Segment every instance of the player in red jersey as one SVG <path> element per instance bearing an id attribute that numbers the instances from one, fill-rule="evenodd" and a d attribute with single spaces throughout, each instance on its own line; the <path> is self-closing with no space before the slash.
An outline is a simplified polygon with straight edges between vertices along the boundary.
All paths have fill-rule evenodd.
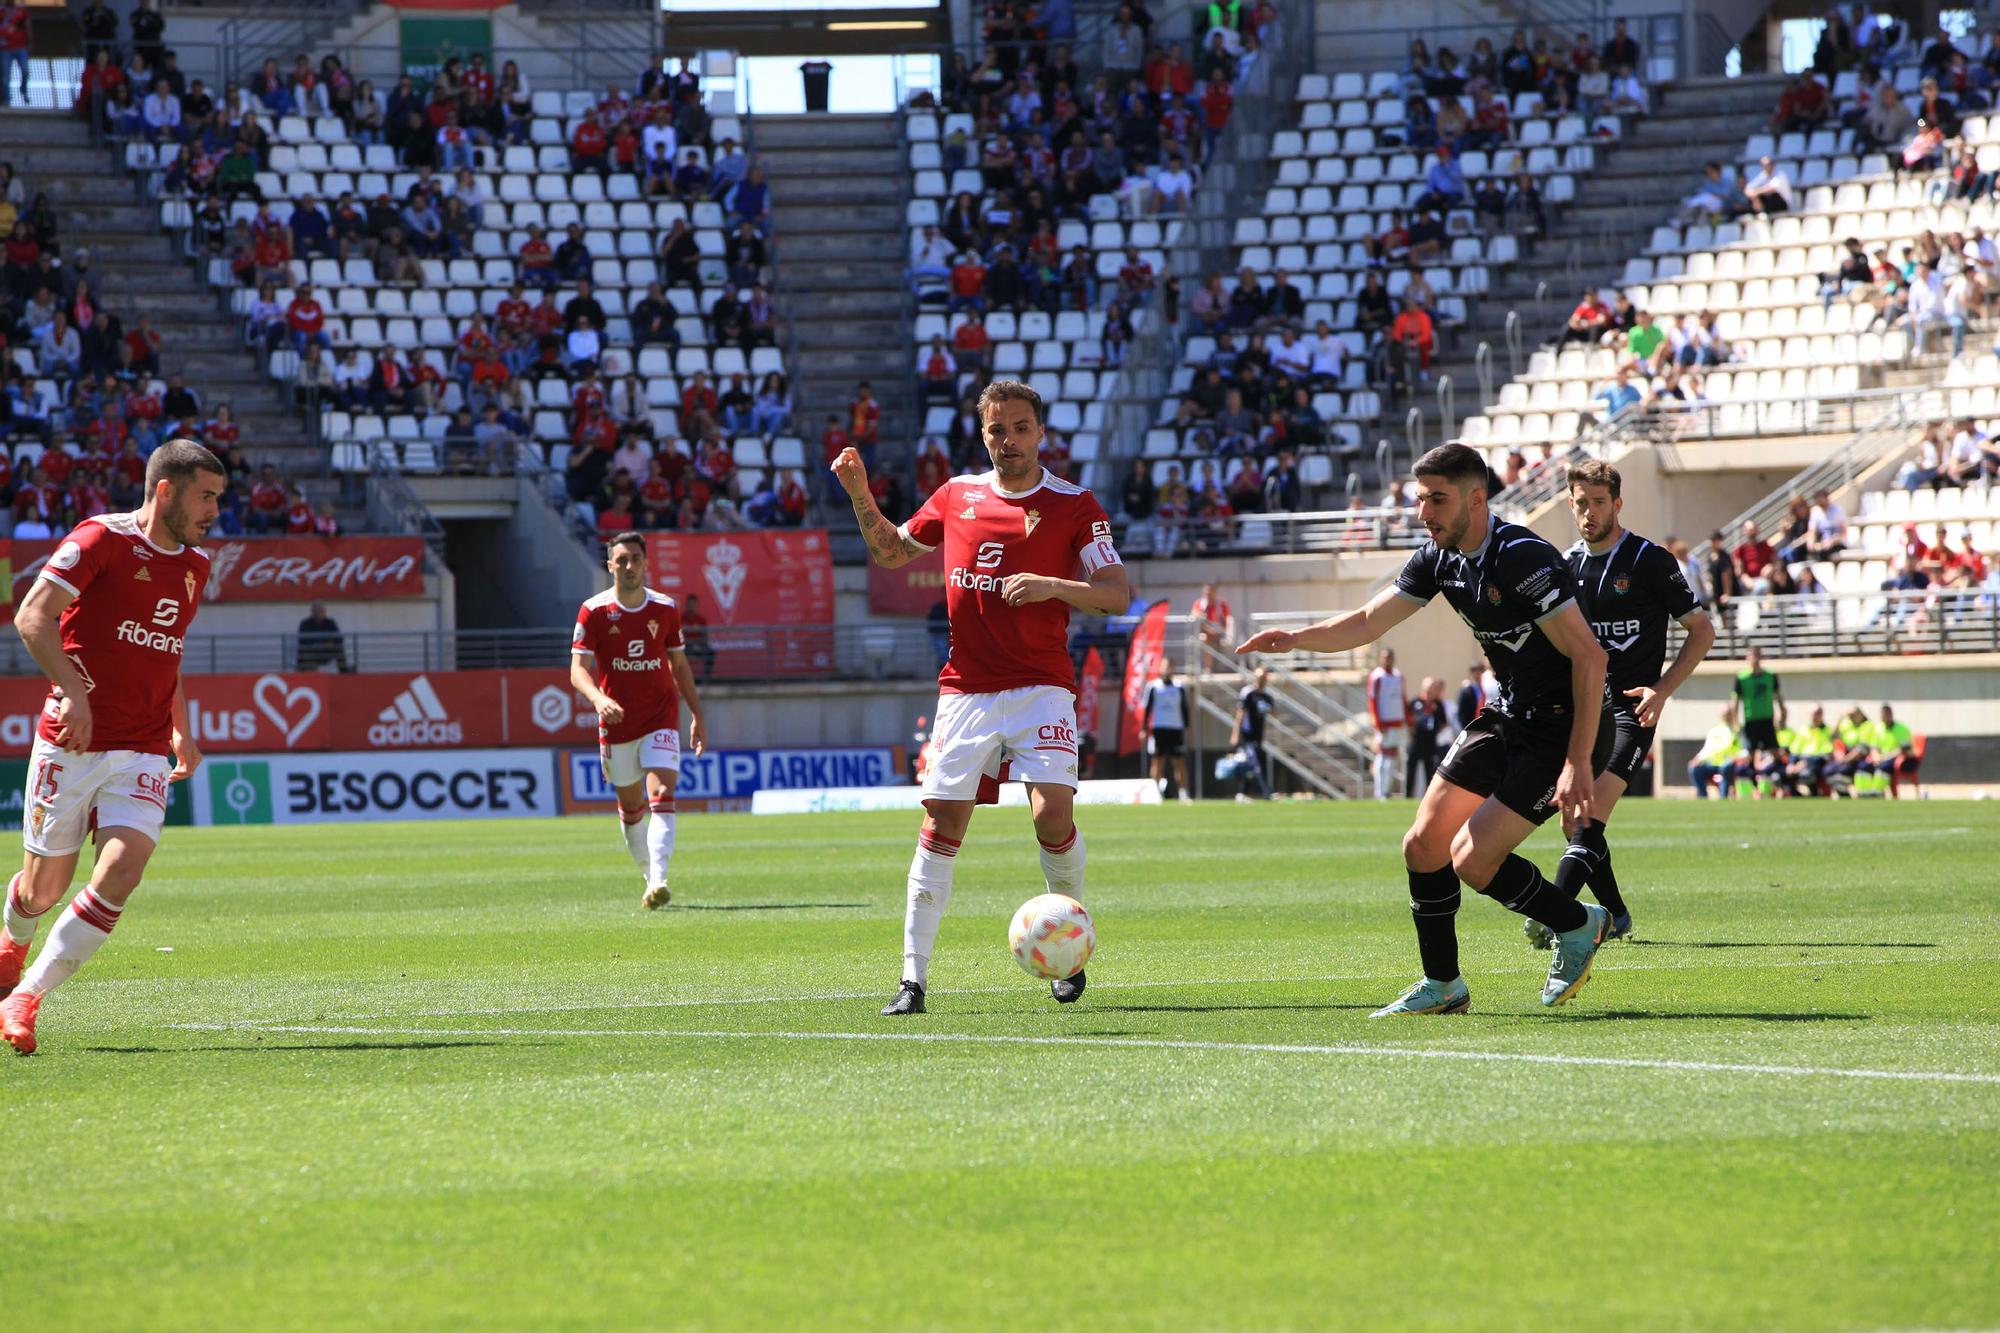
<path id="1" fill-rule="evenodd" d="M 954 478 L 934 491 L 914 517 L 900 528 L 881 515 L 858 451 L 846 448 L 831 467 L 852 503 L 873 560 L 893 569 L 943 547 L 951 650 L 939 677 L 941 693 L 931 737 L 933 757 L 922 782 L 926 813 L 908 878 L 903 981 L 885 1015 L 924 1013 L 929 958 L 952 887 L 953 862 L 971 818 L 982 781 L 1003 771 L 1027 784 L 1047 890 L 1081 899 L 1086 848 L 1072 817 L 1076 783 L 1075 670 L 1066 645 L 1070 608 L 1101 614 L 1121 613 L 1129 604 L 1128 578 L 1112 542 L 1108 519 L 1091 492 L 1052 475 L 1037 461 L 1046 423 L 1043 401 L 1027 384 L 1002 379 L 989 385 L 978 402 L 992 471 Z M 1082 995 L 1087 979 L 1081 974 L 1051 984 L 1056 1001 L 1069 1004 Z"/>
<path id="2" fill-rule="evenodd" d="M 0 952 L 0 1036 L 23 1056 L 36 1050 L 36 1020 L 43 998 L 84 964 L 109 937 L 159 841 L 171 782 L 188 777 L 202 761 L 189 729 L 180 671 L 185 638 L 209 576 L 209 556 L 193 544 L 214 524 L 228 475 L 217 456 L 190 440 L 173 440 L 150 455 L 145 474 L 146 499 L 139 510 L 87 519 L 52 553 L 15 617 L 18 634 L 52 684 L 32 746 L 24 815 L 25 864 L 7 888 Z M 98 851 L 90 881 L 57 922 L 32 966 L 23 970 L 41 916 L 60 901 L 71 883 L 83 843 L 94 827 Z"/>
<path id="3" fill-rule="evenodd" d="M 690 719 L 690 741 L 697 756 L 705 751 L 705 729 L 695 682 L 686 657 L 679 609 L 672 598 L 645 587 L 646 551 L 643 534 L 627 531 L 609 541 L 607 564 L 614 586 L 582 603 L 573 634 L 571 677 L 574 688 L 591 702 L 599 715 L 600 753 L 606 779 L 615 788 L 628 851 L 646 879 L 642 905 L 655 910 L 670 901 L 667 877 L 675 840 L 675 797 L 680 753 L 679 712 L 684 699 Z"/>

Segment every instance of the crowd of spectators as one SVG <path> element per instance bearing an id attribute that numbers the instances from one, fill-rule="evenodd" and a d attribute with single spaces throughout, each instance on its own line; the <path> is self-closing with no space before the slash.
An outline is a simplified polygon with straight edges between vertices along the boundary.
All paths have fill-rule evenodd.
<path id="1" fill-rule="evenodd" d="M 560 384 L 570 433 L 558 473 L 579 529 L 610 533 L 629 527 L 725 528 L 802 522 L 800 475 L 754 469 L 747 484 L 732 455 L 739 440 L 791 430 L 792 394 L 783 373 L 686 376 L 674 401 L 665 401 L 631 370 L 638 352 L 657 347 L 671 358 L 684 344 L 670 290 L 687 290 L 701 306 L 707 345 L 751 351 L 777 345 L 779 320 L 768 288 L 771 187 L 732 136 L 718 139 L 692 60 L 643 72 L 631 96 L 615 85 L 568 129 L 570 172 L 631 176 L 635 198 L 720 205 L 730 232 L 718 273 L 706 263 L 684 218 L 658 238 L 660 276 L 615 327 L 593 285 L 592 237 L 579 222 L 525 228 L 511 287 L 493 310 L 454 320 L 450 348 L 336 345 L 330 329 L 335 297 L 303 279 L 311 260 L 363 261 L 378 285 L 413 289 L 426 285 L 425 261 L 470 257 L 480 228 L 496 225 L 491 168 L 504 148 L 534 142 L 535 99 L 515 60 L 490 70 L 483 55 L 449 58 L 426 84 L 406 75 L 385 91 L 352 76 L 337 56 L 297 56 L 288 71 L 269 59 L 246 85 L 214 95 L 177 75 L 170 50 L 156 62 L 109 47 L 94 55 L 79 94 L 79 109 L 101 115 L 112 134 L 168 146 L 163 192 L 189 200 L 197 256 L 225 260 L 248 299 L 246 329 L 256 345 L 298 353 L 294 384 L 303 410 L 443 417 L 438 440 L 447 470 L 472 473 L 510 470 L 532 445 L 535 410 L 548 407 L 548 380 Z M 259 184 L 274 149 L 267 124 L 287 116 L 337 119 L 353 145 L 387 145 L 410 178 L 399 196 L 268 199 Z M 654 408 L 671 407 L 676 431 L 658 429 Z M 614 344 L 631 354 L 606 361 Z"/>
<path id="2" fill-rule="evenodd" d="M 992 372 L 992 340 L 985 323 L 994 311 L 1101 312 L 1103 329 L 1095 347 L 1073 347 L 1074 364 L 1118 367 L 1143 312 L 1157 305 L 1170 322 L 1179 317 L 1178 281 L 1159 272 L 1136 246 L 1126 247 L 1114 277 L 1100 276 L 1098 255 L 1081 244 L 1064 253 L 1056 238 L 1063 220 L 1088 221 L 1093 198 L 1112 196 L 1126 215 L 1184 212 L 1199 184 L 1203 165 L 1228 122 L 1240 83 L 1275 32 L 1277 5 L 1230 0 L 1197 12 L 1202 34 L 1186 43 L 1158 35 L 1143 2 L 1122 5 L 1096 51 L 1078 53 L 1059 39 L 1064 28 L 1025 0 L 1003 0 L 985 7 L 982 54 L 975 63 L 956 53 L 948 61 L 939 96 L 920 95 L 913 109 L 971 116 L 974 131 L 952 130 L 940 143 L 945 170 L 977 169 L 984 193 L 960 192 L 945 208 L 938 224 L 912 231 L 908 266 L 920 306 L 965 316 L 952 335 L 921 350 L 918 369 L 919 400 L 954 406 L 952 429 L 919 448 L 913 500 L 920 504 L 943 471 L 986 466 L 973 404 Z M 1051 431 L 1042 461 L 1061 476 L 1077 477 L 1063 436 Z"/>

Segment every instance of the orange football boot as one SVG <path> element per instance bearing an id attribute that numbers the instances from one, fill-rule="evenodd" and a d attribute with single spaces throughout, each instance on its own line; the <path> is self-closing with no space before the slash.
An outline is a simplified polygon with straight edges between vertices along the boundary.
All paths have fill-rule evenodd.
<path id="1" fill-rule="evenodd" d="M 33 1054 L 37 1047 L 35 1026 L 41 996 L 28 992 L 16 992 L 0 1003 L 0 1039 L 13 1046 L 17 1053 L 24 1056 Z"/>

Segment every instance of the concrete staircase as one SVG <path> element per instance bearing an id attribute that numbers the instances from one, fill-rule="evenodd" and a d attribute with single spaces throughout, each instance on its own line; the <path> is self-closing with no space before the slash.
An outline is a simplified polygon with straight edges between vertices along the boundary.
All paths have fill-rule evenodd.
<path id="1" fill-rule="evenodd" d="M 816 440 L 829 413 L 844 417 L 858 381 L 869 380 L 882 407 L 883 460 L 896 459 L 917 426 L 913 377 L 915 355 L 905 320 L 906 253 L 897 126 L 892 116 L 759 116 L 750 127 L 754 151 L 772 184 L 777 299 L 796 343 L 796 358 L 787 357 L 793 380 L 796 431 L 809 441 Z"/>
<path id="2" fill-rule="evenodd" d="M 139 200 L 133 181 L 114 168 L 108 151 L 91 143 L 87 126 L 66 114 L 15 112 L 0 117 L 0 156 L 11 160 L 30 193 L 48 191 L 61 222 L 60 238 L 66 258 L 88 248 L 93 291 L 130 329 L 144 313 L 163 337 L 162 376 L 181 373 L 208 410 L 225 401 L 232 406 L 250 456 L 294 468 L 309 462 L 307 428 L 278 387 L 266 381 L 259 360 L 244 347 L 240 326 L 194 269 L 176 255 L 160 229 L 155 209 Z"/>
<path id="3" fill-rule="evenodd" d="M 1754 77 L 1683 84 L 1655 94 L 1654 113 L 1631 126 L 1622 141 L 1598 149 L 1598 169 L 1579 180 L 1577 198 L 1552 219 L 1551 234 L 1526 247 L 1519 262 L 1503 273 L 1496 271 L 1491 292 L 1470 306 L 1466 326 L 1449 339 L 1433 370 L 1434 384 L 1414 402 L 1424 413 L 1423 443 L 1440 443 L 1443 424 L 1434 382 L 1448 375 L 1454 385 L 1456 422 L 1483 411 L 1475 358 L 1481 341 L 1492 345 L 1494 391 L 1510 379 L 1505 328 L 1510 310 L 1520 314 L 1523 358 L 1559 330 L 1585 285 L 1617 286 L 1627 259 L 1643 254 L 1654 227 L 1668 223 L 1707 160 L 1737 161 L 1747 136 L 1762 127 L 1783 88 L 1781 78 Z M 1385 407 L 1381 434 L 1397 442 L 1398 468 L 1406 463 L 1401 448 L 1408 401 Z"/>

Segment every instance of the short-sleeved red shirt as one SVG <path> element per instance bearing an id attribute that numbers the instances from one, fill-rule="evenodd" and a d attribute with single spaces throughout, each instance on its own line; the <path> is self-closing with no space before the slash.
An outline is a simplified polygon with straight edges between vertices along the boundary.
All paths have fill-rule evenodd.
<path id="1" fill-rule="evenodd" d="M 901 531 L 909 540 L 928 549 L 942 548 L 952 649 L 938 679 L 946 694 L 991 693 L 1037 685 L 1075 689 L 1075 670 L 1066 645 L 1070 606 L 1054 598 L 1013 608 L 1000 592 L 1006 577 L 1022 572 L 1067 579 L 1121 562 L 1112 542 L 1108 518 L 1092 492 L 1045 471 L 1037 485 L 1017 495 L 1000 490 L 994 472 L 957 477 L 935 490 Z"/>
<path id="2" fill-rule="evenodd" d="M 573 633 L 573 653 L 592 655 L 596 685 L 623 708 L 624 717 L 615 727 L 600 723 L 600 742 L 609 745 L 640 739 L 655 731 L 679 728 L 679 700 L 668 654 L 683 648 L 680 612 L 673 598 L 647 588 L 644 601 L 637 609 L 620 604 L 615 587 L 583 602 Z"/>
<path id="3" fill-rule="evenodd" d="M 186 636 L 209 578 L 210 557 L 198 547 L 160 548 L 144 535 L 133 512 L 85 518 L 49 558 L 39 575 L 76 596 L 59 620 L 62 647 L 86 680 L 93 717 L 92 751 L 128 750 L 164 755 L 171 753 L 172 701 L 179 682 Z M 52 687 L 37 732 L 53 744 L 61 690 Z"/>

